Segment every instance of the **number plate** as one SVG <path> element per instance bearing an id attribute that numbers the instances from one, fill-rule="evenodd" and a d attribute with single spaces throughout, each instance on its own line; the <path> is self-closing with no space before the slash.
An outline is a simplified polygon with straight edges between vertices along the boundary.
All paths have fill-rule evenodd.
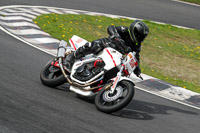
<path id="1" fill-rule="evenodd" d="M 129 53 L 127 56 L 127 61 L 125 63 L 126 69 L 128 70 L 129 74 L 131 74 L 137 66 L 138 64 L 137 60 L 133 53 Z"/>

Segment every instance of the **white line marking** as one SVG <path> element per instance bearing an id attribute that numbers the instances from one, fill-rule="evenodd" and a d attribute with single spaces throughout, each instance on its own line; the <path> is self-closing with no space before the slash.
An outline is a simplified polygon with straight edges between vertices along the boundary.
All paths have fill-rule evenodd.
<path id="1" fill-rule="evenodd" d="M 30 29 L 18 30 L 6 29 L 9 31 L 13 33 L 13 34 L 20 35 L 26 35 L 39 34 L 51 36 L 49 34 L 39 30 L 35 29 Z"/>
<path id="2" fill-rule="evenodd" d="M 11 36 L 25 43 L 26 44 L 30 45 L 31 46 L 44 52 L 51 55 L 55 56 L 55 54 L 53 54 L 50 52 L 48 52 L 48 51 L 38 47 L 24 40 L 17 36 L 6 30 L 1 26 L 0 25 L 0 29 Z"/>
<path id="3" fill-rule="evenodd" d="M 35 9 L 37 8 L 33 9 L 35 11 L 40 13 L 41 14 L 49 14 L 50 12 L 39 9 Z"/>
<path id="4" fill-rule="evenodd" d="M 8 16 L 4 17 L 0 16 L 0 19 L 3 20 L 24 20 L 28 21 L 33 22 L 32 19 L 26 18 L 22 16 Z"/>
<path id="5" fill-rule="evenodd" d="M 32 14 L 36 16 L 40 15 L 40 13 L 37 13 L 33 11 L 29 11 L 25 12 L 28 13 Z"/>
<path id="6" fill-rule="evenodd" d="M 6 11 L 13 13 L 20 13 L 25 11 L 18 11 L 14 9 L 8 9 L 10 8 L 3 10 Z"/>
<path id="7" fill-rule="evenodd" d="M 8 13 L 1 11 L 0 10 L 0 14 L 7 16 L 15 15 L 16 16 L 22 16 L 20 15 L 26 16 L 32 18 L 36 18 L 36 16 L 25 13 Z"/>
<path id="8" fill-rule="evenodd" d="M 62 14 L 64 13 L 57 11 L 59 10 L 52 9 L 48 9 L 50 11 L 58 14 Z"/>
<path id="9" fill-rule="evenodd" d="M 183 1 L 177 0 L 172 0 L 172 1 L 181 3 L 190 5 L 195 6 L 196 6 L 200 7 L 200 5 L 193 3 Z"/>
<path id="10" fill-rule="evenodd" d="M 30 39 L 26 38 L 26 40 L 30 42 L 34 42 L 40 44 L 45 43 L 43 42 L 48 43 L 59 43 L 60 41 L 56 39 L 52 38 L 47 38 L 43 37 L 45 38 L 33 38 L 35 39 L 28 38 Z"/>
<path id="11" fill-rule="evenodd" d="M 65 10 L 63 12 L 67 14 L 80 14 L 78 13 L 73 11 L 69 11 Z"/>
<path id="12" fill-rule="evenodd" d="M 27 8 L 29 9 L 20 8 L 16 8 L 14 9 L 18 9 L 22 11 L 14 11 L 16 12 L 13 11 L 12 13 L 28 13 L 32 14 L 36 16 L 40 15 L 40 13 L 37 13 L 32 10 L 33 9 Z M 6 9 L 2 10 L 5 11 L 6 11 Z"/>
<path id="13" fill-rule="evenodd" d="M 114 18 L 119 18 L 121 16 L 107 14 L 99 13 L 87 12 L 89 13 L 84 13 L 88 15 L 93 15 L 93 16 L 95 15 L 98 16 L 96 15 L 100 16 L 105 15 L 103 16 Z"/>
<path id="14" fill-rule="evenodd" d="M 163 98 L 177 103 L 182 104 L 186 106 L 187 106 L 200 110 L 200 107 L 198 107 L 185 103 L 184 103 L 180 101 L 175 100 L 161 95 L 155 93 L 141 88 L 137 86 L 136 87 L 136 88 L 143 91 L 157 96 Z"/>
<path id="15" fill-rule="evenodd" d="M 30 26 L 34 27 L 39 28 L 38 26 L 32 23 L 26 22 L 10 22 L 12 23 L 8 22 L 6 23 L 4 23 L 4 25 L 9 26 L 15 27 L 26 26 Z"/>
<path id="16" fill-rule="evenodd" d="M 27 12 L 33 12 L 32 8 L 19 7 L 14 8 L 17 9 L 21 11 L 26 13 Z M 38 12 L 37 14 L 39 14 Z"/>
<path id="17" fill-rule="evenodd" d="M 169 85 L 169 88 L 162 90 L 156 93 L 170 97 L 174 99 L 180 100 L 189 99 L 190 97 L 199 95 L 200 97 L 200 94 L 189 90 L 183 88 L 178 86 L 174 86 L 170 84 L 166 84 L 168 87 Z M 164 82 L 160 80 L 151 76 L 145 74 L 141 74 L 141 75 L 145 81 L 150 80 L 154 80 L 151 82 L 157 82 L 162 84 Z M 141 82 L 141 78 L 140 80 L 137 76 L 134 75 L 136 74 L 133 74 L 129 77 L 134 81 L 136 82 L 134 83 L 138 83 Z M 156 91 L 151 90 L 154 92 Z"/>

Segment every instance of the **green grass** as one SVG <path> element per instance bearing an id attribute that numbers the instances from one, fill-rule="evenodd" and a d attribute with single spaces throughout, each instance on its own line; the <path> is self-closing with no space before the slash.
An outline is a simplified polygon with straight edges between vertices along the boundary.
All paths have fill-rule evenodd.
<path id="1" fill-rule="evenodd" d="M 172 25 L 165 25 L 157 24 L 144 20 L 144 21 L 149 27 L 150 31 L 148 36 L 142 45 L 141 58 L 141 64 L 142 72 L 144 73 L 163 80 L 176 85 L 180 86 L 193 91 L 200 93 L 200 43 L 200 30 L 183 29 L 171 26 Z M 99 16 L 79 15 L 65 14 L 67 15 L 49 14 L 45 14 L 37 17 L 34 21 L 43 30 L 48 33 L 55 38 L 62 40 L 68 41 L 72 35 L 77 35 L 89 41 L 97 39 L 108 36 L 107 31 L 107 26 L 112 25 L 120 26 L 118 25 L 129 26 L 133 20 L 125 19 L 115 19 L 107 17 Z"/>
<path id="2" fill-rule="evenodd" d="M 200 0 L 180 0 L 183 1 L 192 3 L 199 4 L 200 4 Z"/>

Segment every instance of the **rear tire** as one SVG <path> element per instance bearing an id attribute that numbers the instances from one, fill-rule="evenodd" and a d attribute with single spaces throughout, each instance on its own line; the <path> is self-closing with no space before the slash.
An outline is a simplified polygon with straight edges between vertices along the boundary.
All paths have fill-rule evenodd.
<path id="1" fill-rule="evenodd" d="M 129 104 L 133 97 L 135 92 L 134 86 L 132 82 L 123 80 L 119 82 L 116 88 L 116 90 L 113 94 L 109 94 L 109 91 L 111 90 L 104 90 L 104 88 L 99 92 L 98 93 L 95 99 L 95 103 L 98 110 L 103 111 L 101 112 L 110 113 L 115 112 L 123 108 L 124 107 Z"/>
<path id="2" fill-rule="evenodd" d="M 49 87 L 56 87 L 65 83 L 66 81 L 66 80 L 61 71 L 60 68 L 56 67 L 50 64 L 55 60 L 55 57 L 49 61 L 42 70 L 40 74 L 40 79 L 43 84 Z"/>

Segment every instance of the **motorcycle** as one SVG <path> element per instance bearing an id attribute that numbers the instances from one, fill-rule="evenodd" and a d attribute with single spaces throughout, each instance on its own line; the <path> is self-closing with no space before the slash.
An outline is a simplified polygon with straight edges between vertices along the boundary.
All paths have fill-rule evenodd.
<path id="1" fill-rule="evenodd" d="M 138 64 L 138 62 L 135 56 L 135 52 L 131 52 L 126 55 L 122 55 L 121 53 L 110 47 L 105 48 L 104 50 L 97 55 L 90 54 L 80 59 L 76 59 L 70 71 L 65 65 L 66 63 L 65 59 L 70 53 L 74 51 L 79 47 L 84 45 L 87 41 L 75 35 L 69 40 L 71 47 L 63 40 L 60 42 L 56 57 L 49 61 L 42 70 L 40 74 L 40 78 L 42 83 L 47 86 L 51 87 L 55 87 L 61 85 L 65 83 L 69 83 L 70 85 L 69 89 L 79 95 L 86 97 L 90 97 L 95 96 L 95 104 L 97 109 L 103 112 L 108 113 L 116 112 L 117 111 L 128 105 L 134 96 L 135 90 L 134 86 L 135 86 L 134 82 L 130 79 L 130 75 L 131 75 Z M 141 79 L 143 77 L 139 76 Z"/>

